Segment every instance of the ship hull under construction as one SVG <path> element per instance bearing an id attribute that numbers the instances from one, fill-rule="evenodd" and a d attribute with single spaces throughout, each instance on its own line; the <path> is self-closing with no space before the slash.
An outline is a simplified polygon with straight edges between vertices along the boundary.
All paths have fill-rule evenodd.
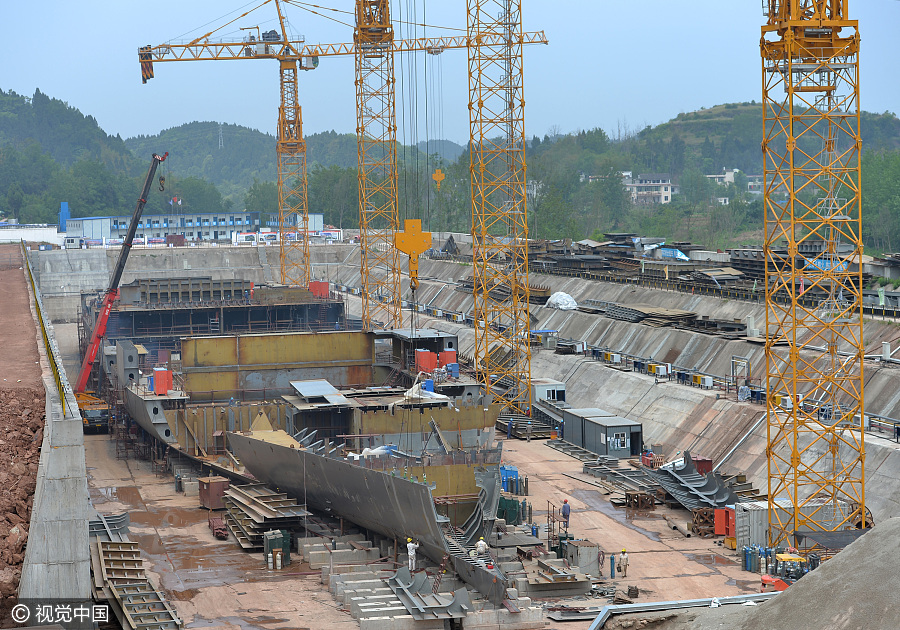
<path id="1" fill-rule="evenodd" d="M 283 432 L 276 432 L 229 433 L 228 438 L 233 452 L 251 474 L 266 484 L 290 495 L 310 507 L 347 520 L 381 535 L 403 541 L 409 536 L 418 541 L 426 555 L 438 563 L 448 552 L 448 544 L 444 534 L 444 526 L 449 524 L 449 518 L 437 514 L 431 487 L 425 483 L 403 477 L 403 461 L 389 455 L 351 460 L 317 453 L 289 443 L 294 441 Z M 471 475 L 479 468 L 479 486 L 489 486 L 472 511 L 478 522 L 472 531 L 464 531 L 465 538 L 484 535 L 485 526 L 490 527 L 499 497 L 494 487 L 499 487 L 499 448 L 442 455 L 429 456 L 428 469 L 436 478 L 442 466 L 458 466 L 468 468 Z M 459 540 L 465 547 L 469 540 Z"/>

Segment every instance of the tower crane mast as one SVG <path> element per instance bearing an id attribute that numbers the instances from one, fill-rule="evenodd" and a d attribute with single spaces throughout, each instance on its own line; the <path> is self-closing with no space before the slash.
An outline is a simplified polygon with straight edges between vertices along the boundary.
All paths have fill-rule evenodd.
<path id="1" fill-rule="evenodd" d="M 354 34 L 357 105 L 358 171 L 362 296 L 362 317 L 364 329 L 370 330 L 378 323 L 387 328 L 398 328 L 402 326 L 400 270 L 395 235 L 399 228 L 396 141 L 396 115 L 393 35 L 389 0 L 356 0 L 356 25 Z"/>
<path id="2" fill-rule="evenodd" d="M 470 144 L 474 286 L 475 355 L 476 373 L 487 391 L 498 384 L 503 392 L 500 401 L 508 412 L 529 415 L 531 404 L 529 292 L 528 273 L 525 147 L 521 0 L 467 0 L 467 37 L 480 45 L 468 47 L 469 82 Z M 510 291 L 508 297 L 495 297 L 497 288 Z"/>
<path id="3" fill-rule="evenodd" d="M 859 36 L 857 20 L 849 20 L 848 0 L 768 0 L 761 41 L 763 85 L 763 139 L 765 194 L 766 324 L 768 494 L 771 544 L 787 541 L 797 547 L 796 531 L 834 531 L 866 525 L 864 415 L 860 181 Z"/>

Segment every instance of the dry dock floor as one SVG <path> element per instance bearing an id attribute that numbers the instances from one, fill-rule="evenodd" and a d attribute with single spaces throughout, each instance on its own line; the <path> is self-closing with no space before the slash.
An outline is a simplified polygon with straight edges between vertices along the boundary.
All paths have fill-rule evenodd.
<path id="1" fill-rule="evenodd" d="M 546 524 L 548 500 L 559 506 L 567 498 L 572 507 L 569 534 L 598 543 L 607 554 L 626 548 L 629 556 L 628 578 L 621 578 L 618 573 L 615 581 L 623 591 L 629 584 L 640 588 L 639 602 L 726 596 L 759 591 L 760 577 L 742 570 L 737 553 L 716 544 L 717 539 L 687 538 L 669 527 L 664 518 L 666 514 L 687 521 L 688 512 L 670 510 L 658 504 L 653 511 L 641 512 L 614 507 L 602 489 L 587 482 L 569 477 L 565 472 L 591 481 L 591 476 L 582 475 L 582 462 L 546 446 L 546 441 L 503 440 L 503 462 L 518 467 L 520 477 L 527 474 L 529 481 L 529 495 L 527 499 L 533 506 L 535 523 Z M 551 622 L 547 627 L 575 630 L 589 627 L 589 622 Z M 601 606 L 605 599 L 567 600 L 566 605 L 585 607 Z M 604 566 L 605 578 L 609 576 L 609 561 Z"/>
<path id="2" fill-rule="evenodd" d="M 158 476 L 152 472 L 150 463 L 133 459 L 116 459 L 114 442 L 105 435 L 84 435 L 91 498 L 96 509 L 104 514 L 130 513 L 129 537 L 141 545 L 145 566 L 153 582 L 163 590 L 188 628 L 203 628 L 209 630 L 264 629 L 269 630 L 299 629 L 350 630 L 359 626 L 348 613 L 340 612 L 330 593 L 320 582 L 320 575 L 302 575 L 310 567 L 296 562 L 282 572 L 270 572 L 262 567 L 262 553 L 244 553 L 231 538 L 224 541 L 215 540 L 207 524 L 207 511 L 199 507 L 199 497 L 176 494 L 172 475 Z"/>

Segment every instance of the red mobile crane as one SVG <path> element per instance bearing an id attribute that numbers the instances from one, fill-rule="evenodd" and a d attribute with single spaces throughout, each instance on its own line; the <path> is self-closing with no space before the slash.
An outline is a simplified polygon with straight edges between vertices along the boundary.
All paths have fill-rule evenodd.
<path id="1" fill-rule="evenodd" d="M 105 333 L 111 308 L 119 293 L 119 285 L 145 204 L 148 193 L 159 164 L 167 158 L 168 152 L 161 156 L 154 154 L 139 198 L 130 223 L 128 231 L 107 289 L 104 295 L 98 316 L 93 329 L 90 341 L 86 349 L 81 369 L 76 383 L 75 392 L 82 415 L 85 426 L 104 426 L 108 418 L 108 409 L 102 400 L 86 392 L 87 386 L 101 341 Z M 107 410 L 107 418 L 102 418 L 104 409 Z"/>

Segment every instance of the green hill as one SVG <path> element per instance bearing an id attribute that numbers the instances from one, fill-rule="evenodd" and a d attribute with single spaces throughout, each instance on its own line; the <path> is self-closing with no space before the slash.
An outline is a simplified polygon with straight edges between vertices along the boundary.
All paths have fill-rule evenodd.
<path id="1" fill-rule="evenodd" d="M 732 167 L 753 175 L 761 172 L 762 105 L 736 102 L 682 114 L 660 125 L 612 140 L 601 128 L 533 139 L 527 145 L 530 234 L 538 238 L 585 237 L 597 231 L 626 230 L 673 238 L 699 240 L 713 247 L 760 229 L 763 208 L 758 196 L 743 194 L 740 188 L 719 189 L 704 176 Z M 166 191 L 148 198 L 147 212 L 165 211 L 172 195 L 184 200 L 183 211 L 225 211 L 244 207 L 271 215 L 277 212 L 275 137 L 243 126 L 199 121 L 126 140 L 105 134 L 94 118 L 38 91 L 31 98 L 0 90 L 0 215 L 17 216 L 23 221 L 54 222 L 60 201 L 68 201 L 74 217 L 130 213 L 151 152 L 169 151 Z M 430 177 L 436 165 L 425 153 L 425 147 L 398 146 L 399 170 L 398 186 L 400 218 L 423 218 L 427 229 L 467 231 L 472 214 L 467 148 L 449 141 L 430 141 L 427 152 L 438 155 L 446 178 L 439 191 Z M 865 113 L 861 114 L 863 143 L 863 200 L 866 216 L 878 216 L 865 227 L 866 244 L 887 250 L 895 249 L 900 236 L 900 120 L 893 114 Z M 310 212 L 323 212 L 330 223 L 353 228 L 357 219 L 357 144 L 355 135 L 330 131 L 307 136 Z M 682 189 L 666 207 L 632 206 L 622 187 L 619 171 L 670 173 Z M 818 151 L 814 133 L 799 146 Z M 715 198 L 726 195 L 733 203 L 718 207 Z"/>
<path id="2" fill-rule="evenodd" d="M 275 140 L 273 136 L 245 127 L 229 124 L 221 124 L 223 148 L 219 148 L 219 123 L 206 121 L 189 123 L 162 131 L 158 134 L 144 135 L 126 139 L 125 144 L 135 156 L 148 156 L 154 152 L 168 151 L 170 155 L 168 166 L 169 172 L 181 178 L 192 177 L 208 181 L 216 186 L 224 197 L 232 196 L 240 203 L 255 178 L 264 181 L 276 181 Z"/>
<path id="3" fill-rule="evenodd" d="M 192 177 L 208 181 L 216 186 L 224 197 L 240 202 L 255 180 L 276 181 L 275 136 L 239 125 L 221 124 L 223 147 L 219 148 L 219 123 L 206 121 L 189 123 L 150 135 L 143 135 L 125 140 L 125 144 L 136 157 L 165 149 L 172 156 L 169 170 L 181 177 Z M 320 167 L 326 169 L 334 166 L 355 169 L 357 164 L 357 140 L 355 135 L 327 131 L 307 136 L 307 169 L 311 173 Z M 415 160 L 416 149 L 399 146 L 398 159 Z M 453 143 L 439 145 L 452 153 L 454 147 L 463 148 Z"/>
<path id="4" fill-rule="evenodd" d="M 96 160 L 115 170 L 126 171 L 134 167 L 131 154 L 120 137 L 110 136 L 103 131 L 92 116 L 86 116 L 63 101 L 49 97 L 38 90 L 30 97 L 0 90 L 0 147 L 11 146 L 21 150 L 33 143 L 40 145 L 42 151 L 61 165 L 70 166 L 80 160 Z"/>
<path id="5" fill-rule="evenodd" d="M 707 174 L 718 172 L 725 168 L 737 168 L 748 173 L 761 173 L 763 163 L 760 144 L 763 127 L 761 103 L 727 103 L 689 113 L 682 113 L 666 123 L 640 131 L 635 138 L 623 142 L 626 147 L 633 144 L 635 153 L 642 156 L 648 170 L 679 173 L 678 162 L 665 161 L 666 149 L 683 141 L 684 157 L 682 164 L 696 167 Z M 900 150 L 900 120 L 892 113 L 877 114 L 861 112 L 861 132 L 864 150 L 869 151 Z"/>

